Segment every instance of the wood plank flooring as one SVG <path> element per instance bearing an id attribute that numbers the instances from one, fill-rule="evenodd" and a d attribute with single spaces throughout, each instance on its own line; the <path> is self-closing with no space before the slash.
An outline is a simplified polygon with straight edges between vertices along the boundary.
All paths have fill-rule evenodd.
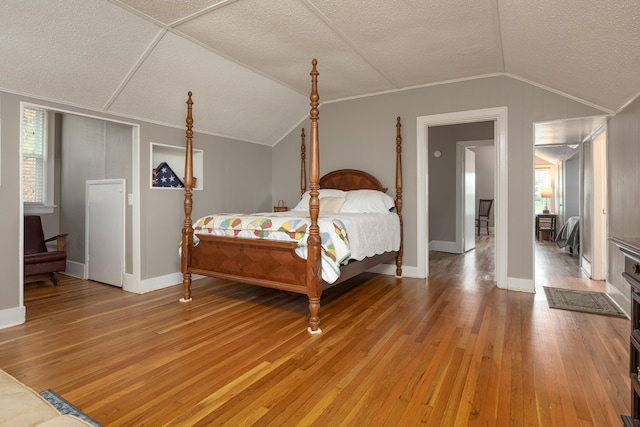
<path id="1" fill-rule="evenodd" d="M 536 294 L 504 291 L 493 286 L 493 236 L 479 236 L 477 249 L 463 256 L 431 252 L 429 280 L 403 279 L 366 273 L 324 293 L 321 312 L 323 334 L 313 337 L 306 332 L 307 301 L 305 296 L 207 278 L 194 282 L 192 303 L 180 303 L 181 285 L 142 295 L 129 294 L 113 287 L 63 276 L 59 287 L 38 283 L 26 286 L 27 323 L 0 331 L 0 367 L 37 391 L 51 388 L 105 426 L 211 426 L 216 425 L 313 426 L 621 426 L 620 414 L 629 414 L 628 345 L 629 319 L 549 309 L 541 285 L 603 291 L 605 283 L 586 280 L 570 258 L 550 242 L 536 244 L 538 290 Z"/>

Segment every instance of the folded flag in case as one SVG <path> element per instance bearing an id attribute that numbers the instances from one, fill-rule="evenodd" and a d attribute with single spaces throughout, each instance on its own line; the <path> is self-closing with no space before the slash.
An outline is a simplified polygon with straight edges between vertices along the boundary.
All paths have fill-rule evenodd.
<path id="1" fill-rule="evenodd" d="M 171 168 L 166 162 L 161 162 L 155 170 L 154 182 L 156 187 L 163 187 L 184 188 L 183 182 L 178 178 Z"/>

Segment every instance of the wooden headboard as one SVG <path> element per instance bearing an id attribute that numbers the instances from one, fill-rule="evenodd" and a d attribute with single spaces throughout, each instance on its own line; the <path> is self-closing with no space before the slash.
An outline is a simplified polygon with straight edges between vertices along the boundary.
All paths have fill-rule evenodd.
<path id="1" fill-rule="evenodd" d="M 352 169 L 340 169 L 328 173 L 321 177 L 319 183 L 321 189 L 339 189 L 345 191 L 364 189 L 378 190 L 379 191 L 386 192 L 387 188 L 383 187 L 379 180 L 369 173 L 360 170 Z"/>

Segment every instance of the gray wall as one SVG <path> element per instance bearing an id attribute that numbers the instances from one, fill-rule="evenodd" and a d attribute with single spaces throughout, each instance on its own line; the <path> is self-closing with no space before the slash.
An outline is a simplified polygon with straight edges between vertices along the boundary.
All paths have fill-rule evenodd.
<path id="1" fill-rule="evenodd" d="M 608 124 L 607 147 L 608 237 L 624 238 L 640 238 L 640 195 L 635 189 L 640 181 L 640 149 L 640 100 L 636 100 L 610 120 Z M 608 250 L 608 270 L 607 281 L 628 298 L 630 290 L 628 285 L 621 275 L 624 270 L 624 257 L 617 246 L 609 243 Z"/>
<path id="2" fill-rule="evenodd" d="M 202 216 L 218 212 L 254 212 L 271 210 L 271 147 L 243 142 L 196 132 L 193 140 L 194 148 L 202 149 L 204 154 L 204 175 L 203 190 L 193 191 L 193 221 Z M 141 171 L 141 245 L 142 249 L 141 274 L 143 279 L 158 277 L 180 271 L 180 260 L 177 254 L 184 218 L 184 192 L 150 187 L 150 142 L 185 147 L 185 130 L 145 124 L 141 129 L 140 141 Z M 194 126 L 197 130 L 199 117 L 194 105 Z"/>
<path id="3" fill-rule="evenodd" d="M 564 180 L 565 184 L 564 203 L 565 203 L 564 208 L 565 220 L 573 216 L 579 216 L 580 210 L 580 156 L 577 152 L 573 157 L 564 161 Z"/>
<path id="4" fill-rule="evenodd" d="M 18 179 L 20 175 L 19 164 L 19 144 L 16 142 L 20 140 L 19 130 L 20 116 L 19 109 L 12 108 L 11 101 L 12 96 L 4 93 L 0 93 L 0 209 L 2 221 L 0 221 L 0 235 L 4 244 L 0 246 L 0 269 L 3 273 L 0 277 L 0 310 L 11 309 L 17 309 L 21 307 L 19 282 L 22 272 L 19 267 L 19 258 L 18 245 L 22 238 L 18 225 L 20 221 L 20 208 L 21 202 L 19 194 L 19 184 Z"/>
<path id="5" fill-rule="evenodd" d="M 421 88 L 327 104 L 320 108 L 321 174 L 334 169 L 348 167 L 364 169 L 377 176 L 394 193 L 395 117 L 402 116 L 404 172 L 403 200 L 404 206 L 404 264 L 410 266 L 417 266 L 417 125 L 417 117 L 445 113 L 507 106 L 508 110 L 508 247 L 507 274 L 509 278 L 533 279 L 533 182 L 533 122 L 598 115 L 603 112 L 546 90 L 506 76 L 498 76 Z M 298 181 L 300 132 L 296 128 L 273 149 L 273 201 L 283 199 L 290 204 L 299 197 Z M 320 70 L 319 91 L 322 102 L 322 70 Z"/>

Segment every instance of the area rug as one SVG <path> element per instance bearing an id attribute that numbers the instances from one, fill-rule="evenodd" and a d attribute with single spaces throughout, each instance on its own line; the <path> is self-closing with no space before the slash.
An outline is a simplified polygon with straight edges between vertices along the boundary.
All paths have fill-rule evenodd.
<path id="1" fill-rule="evenodd" d="M 61 414 L 66 415 L 66 414 L 73 415 L 86 421 L 92 424 L 97 427 L 103 427 L 98 423 L 92 419 L 72 404 L 50 389 L 48 389 L 38 393 L 56 408 Z"/>
<path id="2" fill-rule="evenodd" d="M 583 312 L 620 317 L 628 317 L 610 298 L 605 292 L 583 291 L 549 287 L 544 286 L 544 289 L 547 299 L 550 308 L 554 308 L 566 310 Z"/>

